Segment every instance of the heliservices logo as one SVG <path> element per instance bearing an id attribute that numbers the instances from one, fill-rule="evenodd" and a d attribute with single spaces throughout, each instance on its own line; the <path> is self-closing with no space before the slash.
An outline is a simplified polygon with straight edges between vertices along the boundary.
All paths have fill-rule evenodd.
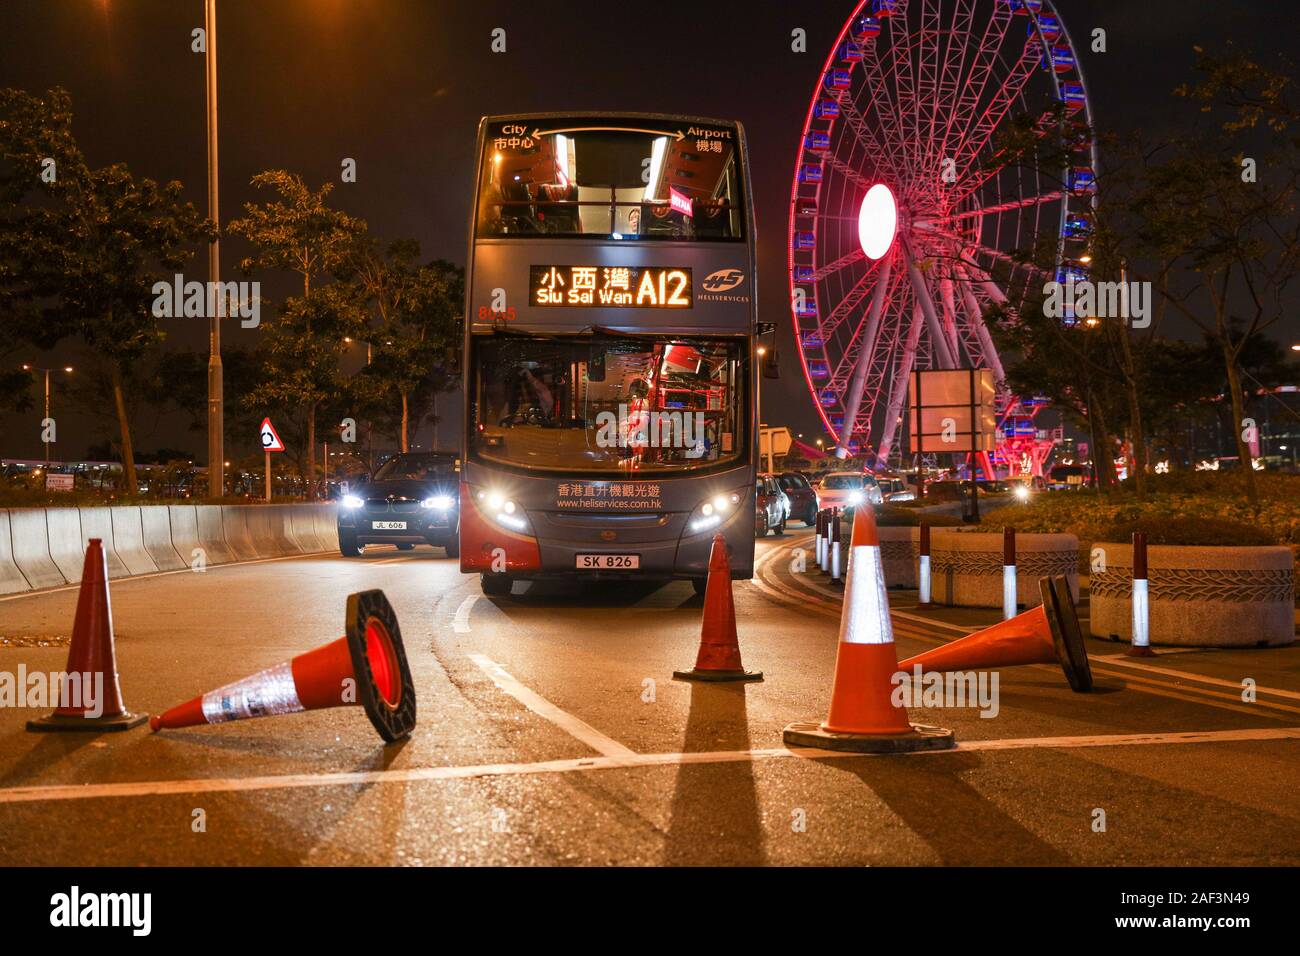
<path id="1" fill-rule="evenodd" d="M 51 898 L 50 924 L 55 927 L 130 927 L 136 937 L 147 936 L 151 933 L 151 893 L 81 893 L 78 886 L 73 885 L 69 893 L 56 893 Z"/>
<path id="2" fill-rule="evenodd" d="M 749 295 L 727 295 L 723 294 L 740 286 L 744 283 L 746 276 L 743 270 L 736 268 L 716 270 L 703 279 L 701 285 L 701 292 L 697 299 L 704 301 L 724 301 L 749 302 Z"/>

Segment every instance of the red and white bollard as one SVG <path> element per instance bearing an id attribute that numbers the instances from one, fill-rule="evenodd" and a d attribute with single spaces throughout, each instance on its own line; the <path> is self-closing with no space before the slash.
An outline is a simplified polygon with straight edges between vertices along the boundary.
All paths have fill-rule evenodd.
<path id="1" fill-rule="evenodd" d="M 919 528 L 918 563 L 918 608 L 931 608 L 930 527 L 927 522 L 921 521 Z"/>
<path id="2" fill-rule="evenodd" d="M 832 584 L 842 584 L 842 546 L 841 517 L 837 508 L 832 511 L 832 524 L 830 546 L 830 571 Z"/>
<path id="3" fill-rule="evenodd" d="M 1155 656 L 1149 642 L 1149 607 L 1147 545 L 1145 532 L 1135 531 L 1132 538 L 1133 560 L 1132 602 L 1132 642 L 1126 656 L 1143 657 Z"/>
<path id="4" fill-rule="evenodd" d="M 1007 526 L 1004 531 L 1003 578 L 1003 620 L 1009 620 L 1017 615 L 1017 595 L 1015 529 Z"/>
<path id="5" fill-rule="evenodd" d="M 816 512 L 815 523 L 815 550 L 814 561 L 817 568 L 821 569 L 823 566 L 825 547 L 825 509 L 820 509 Z"/>

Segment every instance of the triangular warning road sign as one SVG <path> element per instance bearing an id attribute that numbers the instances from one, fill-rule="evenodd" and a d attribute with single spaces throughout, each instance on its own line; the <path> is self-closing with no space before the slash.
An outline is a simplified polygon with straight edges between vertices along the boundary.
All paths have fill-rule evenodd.
<path id="1" fill-rule="evenodd" d="M 260 428 L 260 439 L 263 450 L 267 452 L 284 452 L 285 446 L 273 426 L 268 416 L 262 422 Z"/>

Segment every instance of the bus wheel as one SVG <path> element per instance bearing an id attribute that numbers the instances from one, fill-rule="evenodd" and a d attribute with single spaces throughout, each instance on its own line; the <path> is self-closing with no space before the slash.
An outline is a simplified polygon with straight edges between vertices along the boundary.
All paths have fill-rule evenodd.
<path id="1" fill-rule="evenodd" d="M 707 577 L 697 577 L 691 579 L 692 586 L 696 595 L 701 596 L 705 595 L 707 587 Z"/>
<path id="2" fill-rule="evenodd" d="M 509 596 L 512 590 L 513 580 L 509 575 L 481 573 L 480 577 L 481 587 L 484 594 L 489 597 L 496 597 Z"/>
<path id="3" fill-rule="evenodd" d="M 340 535 L 339 539 L 340 545 L 340 553 L 345 557 L 358 557 L 360 554 L 360 549 L 357 543 L 355 536 L 349 535 Z"/>
<path id="4" fill-rule="evenodd" d="M 397 549 L 403 551 L 409 551 L 414 549 L 415 545 L 414 543 L 404 542 L 396 545 Z"/>

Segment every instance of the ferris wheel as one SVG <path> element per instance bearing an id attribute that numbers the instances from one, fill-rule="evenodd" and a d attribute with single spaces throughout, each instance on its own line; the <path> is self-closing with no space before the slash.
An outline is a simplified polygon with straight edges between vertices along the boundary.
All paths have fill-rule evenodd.
<path id="1" fill-rule="evenodd" d="M 897 454 L 909 376 L 913 369 L 987 367 L 1001 384 L 1004 370 L 983 318 L 990 306 L 1013 310 L 1033 283 L 1086 277 L 1096 165 L 1090 106 L 1079 62 L 1064 23 L 1048 0 L 862 0 L 844 24 L 818 78 L 802 133 L 792 189 L 788 249 L 794 331 L 807 384 L 839 457 L 865 455 L 880 463 Z M 1033 444 L 1035 405 L 1000 390 L 999 451 L 982 463 L 989 478 L 995 466 L 1042 469 L 1024 443 Z M 998 164 L 998 132 L 1024 116 L 1034 121 L 1033 132 L 1066 145 L 1066 168 L 1051 172 Z M 1054 266 L 1044 270 L 1042 254 L 1032 263 L 1014 253 L 1045 250 Z"/>

